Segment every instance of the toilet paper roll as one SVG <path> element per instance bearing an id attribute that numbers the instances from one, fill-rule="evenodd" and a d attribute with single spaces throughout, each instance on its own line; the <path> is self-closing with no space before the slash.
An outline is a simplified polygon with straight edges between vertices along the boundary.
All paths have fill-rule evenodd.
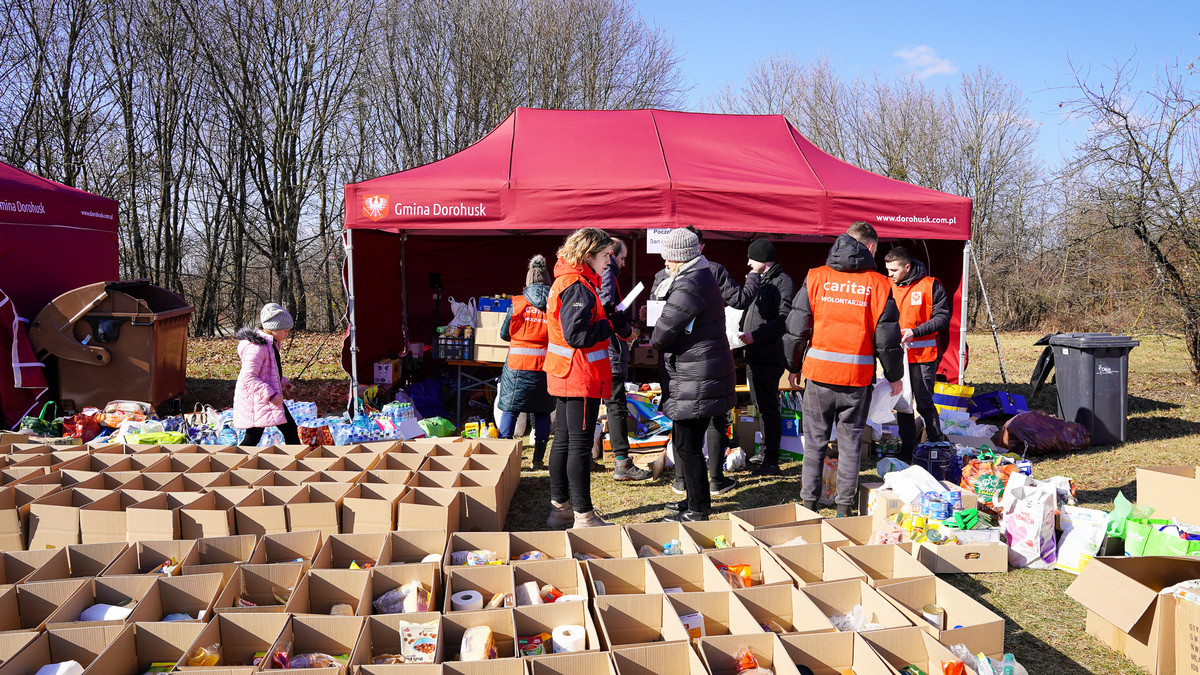
<path id="1" fill-rule="evenodd" d="M 584 627 L 579 625 L 562 625 L 554 628 L 552 632 L 553 653 L 579 652 L 586 650 L 586 632 Z"/>
<path id="2" fill-rule="evenodd" d="M 478 591 L 472 590 L 468 590 L 453 594 L 451 597 L 451 606 L 454 611 L 461 611 L 482 610 L 484 601 L 482 596 Z"/>
<path id="3" fill-rule="evenodd" d="M 565 594 L 556 599 L 555 602 L 577 602 L 584 601 L 584 598 L 581 596 L 573 594 Z"/>

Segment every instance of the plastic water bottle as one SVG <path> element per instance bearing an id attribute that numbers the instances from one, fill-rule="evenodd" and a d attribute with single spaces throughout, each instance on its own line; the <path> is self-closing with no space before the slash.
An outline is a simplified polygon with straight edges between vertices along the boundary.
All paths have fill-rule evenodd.
<path id="1" fill-rule="evenodd" d="M 1013 654 L 1009 653 L 1005 653 L 1001 662 L 1001 675 L 1014 675 L 1015 671 L 1015 658 Z"/>

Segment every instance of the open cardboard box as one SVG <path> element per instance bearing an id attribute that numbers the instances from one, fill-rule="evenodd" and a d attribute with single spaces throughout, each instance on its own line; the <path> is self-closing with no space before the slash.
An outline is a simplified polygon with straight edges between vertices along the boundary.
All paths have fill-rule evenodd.
<path id="1" fill-rule="evenodd" d="M 127 541 L 181 539 L 180 510 L 202 495 L 198 492 L 187 492 L 181 491 L 164 493 L 150 499 L 144 500 L 126 509 L 127 523 Z"/>
<path id="2" fill-rule="evenodd" d="M 237 566 L 243 563 L 250 562 L 257 546 L 257 538 L 252 535 L 227 535 L 229 536 L 207 537 L 197 539 L 194 559 L 182 567 L 182 575 L 220 573 L 224 582 L 228 580 Z"/>
<path id="3" fill-rule="evenodd" d="M 501 658 L 496 660 L 468 662 L 446 662 L 441 666 L 443 675 L 528 675 L 528 661 L 520 658 Z M 392 666 L 407 669 L 399 675 L 408 675 L 410 666 Z M 389 675 L 394 671 L 388 671 Z"/>
<path id="4" fill-rule="evenodd" d="M 340 532 L 339 516 L 341 509 L 343 496 L 351 489 L 351 485 L 344 483 L 310 483 L 303 486 L 293 499 L 289 500 L 285 506 L 287 518 L 287 529 L 291 532 L 298 531 L 319 530 L 326 537 Z"/>
<path id="5" fill-rule="evenodd" d="M 942 661 L 958 660 L 949 649 L 929 634 L 917 627 L 908 627 L 860 633 L 861 637 L 882 660 L 897 670 L 911 664 L 915 665 L 927 673 L 940 671 Z M 965 672 L 969 675 L 976 675 L 976 671 L 964 665 Z"/>
<path id="6" fill-rule="evenodd" d="M 531 583 L 539 589 L 547 585 L 555 586 L 563 595 L 578 596 L 585 599 L 591 598 L 591 591 L 579 562 L 569 559 L 526 562 L 513 564 L 514 587 L 518 588 L 525 584 Z"/>
<path id="7" fill-rule="evenodd" d="M 710 675 L 737 675 L 739 660 L 739 651 L 744 648 L 749 648 L 761 668 L 768 669 L 776 675 L 800 675 L 777 635 L 769 632 L 760 632 L 752 635 L 727 635 L 701 638 L 696 642 L 696 647 Z"/>
<path id="8" fill-rule="evenodd" d="M 443 603 L 444 611 L 448 613 L 462 611 L 455 609 L 452 600 L 454 594 L 467 591 L 477 591 L 482 597 L 482 604 L 486 608 L 495 595 L 503 594 L 505 599 L 500 607 L 509 609 L 515 605 L 515 581 L 512 567 L 505 565 L 491 566 L 459 567 L 445 573 L 445 589 Z"/>
<path id="9" fill-rule="evenodd" d="M 504 473 L 500 471 L 465 470 L 458 473 L 456 490 L 461 494 L 460 530 L 469 531 L 482 531 L 503 530 L 512 494 L 505 491 Z"/>
<path id="10" fill-rule="evenodd" d="M 299 563 L 280 563 L 278 564 L 248 564 L 239 566 L 224 588 L 213 607 L 217 614 L 235 612 L 264 613 L 282 613 L 286 611 L 286 602 L 279 601 L 284 594 L 291 595 L 297 588 L 305 567 Z M 253 606 L 245 607 L 238 604 L 237 598 L 253 603 Z"/>
<path id="11" fill-rule="evenodd" d="M 251 460 L 236 469 L 229 471 L 230 486 L 243 486 L 260 487 L 264 485 L 271 485 L 270 478 L 274 469 L 266 468 L 258 468 L 246 465 L 255 462 Z"/>
<path id="12" fill-rule="evenodd" d="M 416 453 L 387 453 L 382 456 L 380 460 L 371 471 L 368 472 L 368 475 L 378 472 L 391 471 L 409 471 L 410 475 L 418 471 L 423 467 L 427 455 Z"/>
<path id="13" fill-rule="evenodd" d="M 826 521 L 827 525 L 839 533 L 853 544 L 861 546 L 869 543 L 873 533 L 886 525 L 883 521 L 876 519 L 871 516 L 857 516 L 855 517 L 838 518 Z M 905 537 L 905 541 L 900 546 L 905 550 L 911 552 L 913 544 Z"/>
<path id="14" fill-rule="evenodd" d="M 461 497 L 457 491 L 439 488 L 412 488 L 401 497 L 397 504 L 396 525 L 398 529 L 423 528 L 441 529 L 450 532 L 456 532 L 459 528 L 460 513 L 461 509 L 460 502 Z"/>
<path id="15" fill-rule="evenodd" d="M 587 571 L 590 596 L 595 597 L 610 595 L 645 595 L 662 594 L 663 590 L 646 559 L 631 558 L 604 559 L 588 560 L 585 565 Z"/>
<path id="16" fill-rule="evenodd" d="M 41 634 L 35 631 L 16 631 L 18 632 L 0 633 L 0 665 L 11 660 L 17 654 L 36 639 Z"/>
<path id="17" fill-rule="evenodd" d="M 36 673 L 41 667 L 51 664 L 71 660 L 75 661 L 85 668 L 85 673 L 94 673 L 100 675 L 105 672 L 101 669 L 87 670 L 117 637 L 127 630 L 133 630 L 128 626 L 95 626 L 91 627 L 62 629 L 43 632 L 23 649 L 0 667 L 2 675 Z"/>
<path id="18" fill-rule="evenodd" d="M 702 551 L 714 550 L 718 548 L 715 541 L 718 536 L 723 536 L 729 547 L 736 547 L 757 546 L 758 544 L 745 530 L 728 520 L 711 520 L 685 523 L 681 524 L 683 528 Z"/>
<path id="19" fill-rule="evenodd" d="M 353 486 L 345 495 L 342 501 L 342 511 L 341 516 L 342 530 L 347 533 L 380 532 L 392 532 L 395 528 L 395 511 L 398 500 L 408 488 L 404 485 L 398 485 L 382 483 L 361 483 Z"/>
<path id="20" fill-rule="evenodd" d="M 389 535 L 384 533 L 358 533 L 354 534 L 338 534 L 328 535 L 312 564 L 313 568 L 328 569 L 350 569 L 355 565 L 364 569 L 368 565 L 373 566 L 391 563 Z"/>
<path id="21" fill-rule="evenodd" d="M 420 674 L 420 670 L 407 670 L 411 668 L 418 668 L 429 665 L 435 665 L 442 650 L 441 644 L 441 615 L 437 612 L 380 615 L 367 618 L 360 640 L 360 648 L 364 665 L 359 669 L 359 673 L 374 672 L 380 675 L 396 672 L 395 668 L 404 668 L 404 673 Z M 438 642 L 429 664 L 373 664 L 374 659 L 387 655 L 396 655 L 401 654 L 400 623 L 420 624 L 434 622 L 438 625 Z M 388 668 L 391 670 L 367 670 L 373 668 Z M 432 675 L 440 675 L 440 665 L 437 672 Z"/>
<path id="22" fill-rule="evenodd" d="M 79 510 L 80 537 L 82 544 L 126 542 L 128 535 L 127 515 L 126 510 L 144 500 L 130 492 L 118 490 L 96 500 Z"/>
<path id="23" fill-rule="evenodd" d="M 855 579 L 868 580 L 867 574 L 838 552 L 831 544 L 813 543 L 809 544 L 777 546 L 769 549 L 769 553 L 778 561 L 799 587 L 833 581 Z"/>
<path id="24" fill-rule="evenodd" d="M 85 580 L 84 586 L 59 607 L 47 620 L 46 627 L 50 629 L 80 627 L 94 625 L 117 625 L 131 623 L 140 620 L 154 620 L 159 617 L 151 617 L 154 610 L 153 606 L 143 607 L 141 601 L 158 579 L 154 575 L 137 576 L 98 577 Z M 128 606 L 133 611 L 127 618 L 95 621 L 85 621 L 80 617 L 84 611 L 96 604 L 105 604 L 117 606 Z"/>
<path id="25" fill-rule="evenodd" d="M 74 596 L 83 591 L 85 585 L 91 579 L 70 579 L 42 582 L 28 583 L 8 588 L 0 593 L 0 632 L 27 631 L 42 631 L 50 617 Z"/>
<path id="26" fill-rule="evenodd" d="M 684 593 L 669 594 L 665 596 L 675 611 L 692 639 L 708 636 L 755 634 L 760 633 L 764 630 L 735 595 L 726 591 L 718 592 Z"/>
<path id="27" fill-rule="evenodd" d="M 1173 599 L 1158 595 L 1160 591 L 1183 581 L 1200 578 L 1200 559 L 1165 557 L 1095 557 L 1067 589 L 1067 594 L 1086 608 L 1086 631 L 1154 675 L 1174 674 L 1176 658 L 1174 608 Z"/>
<path id="28" fill-rule="evenodd" d="M 485 626 L 492 630 L 497 652 L 498 659 L 508 659 L 516 657 L 516 630 L 512 610 L 479 611 L 444 613 L 442 617 L 442 628 L 439 637 L 439 662 L 448 663 L 458 660 L 463 636 L 468 627 Z M 497 664 L 497 660 L 478 662 L 487 665 Z M 486 670 L 480 671 L 480 675 L 493 672 Z"/>
<path id="29" fill-rule="evenodd" d="M 71 578 L 67 549 L 62 548 L 25 551 L 12 551 L 0 552 L 0 588 L 21 583 Z"/>
<path id="30" fill-rule="evenodd" d="M 206 537 L 216 537 L 236 534 L 236 523 L 233 508 L 253 491 L 248 488 L 240 488 L 242 497 L 234 499 L 238 493 L 231 490 L 207 492 L 180 509 L 179 514 L 181 539 L 198 539 Z"/>
<path id="31" fill-rule="evenodd" d="M 733 593 L 764 631 L 772 623 L 777 625 L 785 634 L 800 633 L 831 632 L 836 631 L 831 622 L 809 598 L 794 588 L 783 588 L 768 586 L 758 586 L 750 588 L 736 589 Z"/>
<path id="32" fill-rule="evenodd" d="M 1200 505 L 1194 497 L 1200 489 L 1200 467 L 1192 466 L 1158 466 L 1154 467 L 1138 467 L 1136 474 L 1136 500 L 1138 505 L 1155 508 L 1154 518 L 1178 518 L 1181 522 L 1191 524 L 1200 524 Z"/>
<path id="33" fill-rule="evenodd" d="M 290 646 L 289 654 L 324 653 L 335 657 L 346 656 L 346 663 L 351 669 L 364 661 L 359 645 L 366 619 L 359 616 L 348 617 L 293 615 L 284 628 L 269 652 L 273 653 Z M 287 669 L 293 673 L 329 674 L 329 668 L 306 669 Z M 281 669 L 271 659 L 259 667 L 265 671 Z"/>
<path id="34" fill-rule="evenodd" d="M 107 675 L 143 675 L 154 663 L 180 663 L 203 628 L 203 624 L 196 622 L 149 622 L 130 625 L 129 629 L 121 632 L 97 658 L 90 667 L 90 671 Z"/>
<path id="35" fill-rule="evenodd" d="M 725 578 L 707 558 L 700 554 L 653 557 L 646 559 L 659 585 L 665 593 L 684 592 L 709 592 L 728 591 L 732 588 Z"/>
<path id="36" fill-rule="evenodd" d="M 665 595 L 611 595 L 595 598 L 595 614 L 603 640 L 611 651 L 622 647 L 667 642 L 688 642 L 690 637 L 680 621 L 673 607 L 667 600 Z"/>
<path id="37" fill-rule="evenodd" d="M 414 473 L 410 470 L 398 470 L 376 469 L 365 472 L 360 484 L 379 484 L 405 486 L 409 483 Z"/>
<path id="38" fill-rule="evenodd" d="M 519 562 L 522 554 L 533 552 L 539 552 L 550 559 L 571 559 L 570 547 L 568 543 L 567 534 L 563 531 L 540 531 L 536 532 L 509 532 L 509 553 L 513 563 Z"/>
<path id="39" fill-rule="evenodd" d="M 285 506 L 301 490 L 298 486 L 286 490 L 274 489 L 270 487 L 260 487 L 240 501 L 234 508 L 234 512 L 237 534 L 252 534 L 259 537 L 288 531 L 287 513 Z"/>
<path id="40" fill-rule="evenodd" d="M 880 624 L 884 629 L 913 626 L 907 618 L 876 590 L 863 581 L 857 579 L 831 582 L 806 586 L 800 589 L 817 607 L 825 616 L 831 618 L 839 614 L 849 614 L 856 605 L 862 605 L 868 621 Z"/>
<path id="41" fill-rule="evenodd" d="M 0 551 L 17 551 L 24 550 L 24 534 L 27 523 L 22 521 L 21 508 L 23 504 L 17 500 L 17 491 L 11 487 L 0 488 Z"/>
<path id="42" fill-rule="evenodd" d="M 1002 658 L 1004 651 L 1004 619 L 959 589 L 936 577 L 927 577 L 892 584 L 879 588 L 879 592 L 888 599 L 913 623 L 932 635 L 945 645 L 965 644 L 972 654 L 982 653 L 998 660 Z M 935 626 L 925 619 L 922 612 L 924 607 L 933 604 L 945 610 L 943 626 Z"/>
<path id="43" fill-rule="evenodd" d="M 294 615 L 307 614 L 330 616 L 335 605 L 347 605 L 353 616 L 365 616 L 371 613 L 370 598 L 369 594 L 371 571 L 367 570 L 323 569 L 311 569 L 302 575 L 299 583 L 290 598 L 286 610 Z"/>
<path id="44" fill-rule="evenodd" d="M 225 581 L 220 573 L 212 573 L 168 577 L 160 576 L 139 603 L 135 615 L 130 618 L 134 621 L 162 621 L 167 615 L 183 613 L 191 616 L 193 620 L 203 622 L 211 618 L 214 605 Z"/>
<path id="45" fill-rule="evenodd" d="M 435 562 L 440 568 L 445 552 L 448 537 L 446 531 L 435 529 L 402 529 L 389 534 L 390 547 L 391 553 L 390 564 L 404 564 L 424 562 Z"/>
<path id="46" fill-rule="evenodd" d="M 620 648 L 611 651 L 611 658 L 618 675 L 709 675 L 695 650 L 687 642 L 674 642 L 672 643 L 654 644 Z"/>
<path id="47" fill-rule="evenodd" d="M 581 652 L 550 655 L 531 659 L 528 665 L 529 675 L 617 675 L 608 653 L 602 652 Z"/>
<path id="48" fill-rule="evenodd" d="M 749 565 L 751 570 L 751 586 L 766 585 L 792 585 L 792 578 L 766 549 L 758 546 L 708 550 L 704 554 L 719 570 L 720 566 Z M 727 577 L 731 587 L 736 589 L 743 580 Z"/>
<path id="49" fill-rule="evenodd" d="M 203 625 L 203 629 L 187 650 L 181 671 L 194 675 L 200 671 L 200 667 L 186 667 L 186 657 L 201 647 L 217 643 L 221 648 L 219 667 L 248 666 L 257 671 L 255 660 L 258 654 L 266 654 L 282 632 L 290 617 L 282 613 L 267 614 L 261 613 L 227 613 L 214 616 L 212 620 Z"/>
<path id="50" fill-rule="evenodd" d="M 1003 573 L 1008 571 L 1008 545 L 1003 542 L 982 543 L 978 544 L 938 545 L 923 542 L 914 545 L 914 553 L 918 561 L 936 574 L 983 573 Z"/>
<path id="51" fill-rule="evenodd" d="M 798 666 L 805 666 L 815 675 L 840 675 L 847 672 L 852 672 L 858 675 L 891 675 L 895 672 L 858 634 L 838 632 L 828 633 L 782 635 L 780 639 L 791 661 Z"/>
<path id="52" fill-rule="evenodd" d="M 804 524 L 820 522 L 823 518 L 820 514 L 814 511 L 807 509 L 798 503 L 787 503 L 776 505 L 732 512 L 729 517 L 730 521 L 748 531 L 799 524 Z"/>
<path id="53" fill-rule="evenodd" d="M 513 610 L 514 627 L 518 638 L 532 636 L 542 633 L 552 633 L 557 626 L 571 625 L 582 626 L 586 634 L 584 651 L 600 652 L 603 646 L 601 639 L 587 602 L 561 602 L 551 604 L 535 605 L 520 607 Z M 555 646 L 553 653 L 559 653 L 559 647 Z M 545 658 L 547 654 L 532 658 Z"/>
<path id="54" fill-rule="evenodd" d="M 465 557 L 468 552 L 475 551 L 488 551 L 495 554 L 495 559 L 506 566 L 510 559 L 510 542 L 509 533 L 490 531 L 488 532 L 454 532 L 449 535 L 442 564 L 443 569 L 447 574 L 452 568 L 466 566 Z"/>
<path id="55" fill-rule="evenodd" d="M 468 462 L 468 458 L 464 456 L 450 455 L 429 455 L 423 464 L 419 475 L 424 475 L 435 472 L 446 472 L 456 474 L 467 468 Z"/>
<path id="56" fill-rule="evenodd" d="M 647 546 L 661 554 L 666 544 L 674 540 L 679 540 L 681 549 L 684 554 L 699 554 L 701 550 L 681 524 L 670 522 L 653 522 L 649 523 L 630 524 L 623 526 L 635 550 L 640 557 L 643 546 Z"/>
<path id="57" fill-rule="evenodd" d="M 129 544 L 123 553 L 103 572 L 103 576 L 130 575 L 146 574 L 155 570 L 165 563 L 172 561 L 176 563 L 168 568 L 167 575 L 180 575 L 182 566 L 194 563 L 196 542 L 191 540 L 187 541 L 164 540 L 162 541 L 140 541 Z"/>
<path id="58" fill-rule="evenodd" d="M 867 574 L 869 583 L 874 587 L 878 587 L 908 579 L 933 577 L 933 572 L 920 563 L 910 552 L 896 544 L 851 546 L 839 548 L 838 552 L 860 569 Z"/>
<path id="59" fill-rule="evenodd" d="M 372 603 L 386 593 L 414 581 L 420 582 L 425 590 L 429 592 L 429 611 L 436 612 L 441 609 L 442 597 L 442 577 L 439 567 L 436 563 L 410 563 L 406 564 L 392 564 L 373 567 L 370 571 L 370 579 L 367 599 Z M 381 614 L 371 605 L 367 614 Z"/>
<path id="60" fill-rule="evenodd" d="M 590 557 L 599 559 L 618 558 L 637 558 L 637 552 L 623 527 L 598 527 L 579 530 L 570 529 L 566 531 L 572 557 L 585 560 Z"/>
<path id="61" fill-rule="evenodd" d="M 306 570 L 317 556 L 322 547 L 322 534 L 316 530 L 301 531 L 271 534 L 259 538 L 252 560 L 257 563 L 267 564 L 300 562 Z"/>
<path id="62" fill-rule="evenodd" d="M 65 549 L 71 578 L 78 578 L 100 576 L 128 547 L 128 543 L 123 542 L 116 542 L 93 544 L 82 544 L 69 546 Z"/>
<path id="63" fill-rule="evenodd" d="M 45 495 L 29 504 L 28 519 L 28 549 L 54 548 L 83 543 L 80 536 L 79 509 L 110 494 L 108 490 L 91 490 L 75 488 L 69 488 Z"/>

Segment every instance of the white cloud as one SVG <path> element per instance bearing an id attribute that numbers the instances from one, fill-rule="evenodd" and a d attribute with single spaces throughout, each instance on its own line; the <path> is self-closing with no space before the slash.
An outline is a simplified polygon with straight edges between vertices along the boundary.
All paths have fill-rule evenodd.
<path id="1" fill-rule="evenodd" d="M 894 52 L 893 56 L 902 61 L 904 67 L 915 74 L 917 78 L 922 80 L 935 75 L 946 75 L 955 73 L 959 69 L 950 60 L 938 57 L 934 49 L 927 45 L 920 45 L 915 47 L 905 47 Z"/>

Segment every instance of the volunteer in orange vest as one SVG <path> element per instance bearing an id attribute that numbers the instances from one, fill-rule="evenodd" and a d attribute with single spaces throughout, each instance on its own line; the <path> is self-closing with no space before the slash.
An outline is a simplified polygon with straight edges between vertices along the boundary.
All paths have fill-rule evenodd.
<path id="1" fill-rule="evenodd" d="M 584 228 L 571 234 L 558 251 L 554 282 L 547 301 L 548 351 L 544 365 L 549 393 L 557 398 L 553 439 L 549 461 L 551 513 L 546 525 L 556 527 L 572 524 L 576 528 L 610 525 L 593 512 L 590 490 L 591 451 L 600 402 L 611 395 L 612 373 L 608 351 L 609 341 L 614 329 L 599 297 L 600 275 L 608 263 L 613 247 L 611 236 L 598 228 Z M 625 332 L 625 313 L 615 313 L 612 320 L 618 322 L 615 333 Z"/>
<path id="2" fill-rule="evenodd" d="M 533 419 L 534 439 L 533 470 L 543 470 L 546 448 L 550 433 L 551 415 L 555 407 L 555 399 L 548 393 L 546 373 L 543 369 L 548 343 L 548 329 L 545 311 L 550 288 L 550 277 L 544 256 L 536 255 L 529 261 L 525 287 L 522 295 L 514 299 L 501 327 L 500 337 L 509 342 L 509 349 L 500 380 L 497 406 L 502 412 L 499 422 L 500 437 L 513 439 L 518 415 L 525 413 Z"/>
<path id="3" fill-rule="evenodd" d="M 830 436 L 836 423 L 838 458 L 836 501 L 837 516 L 849 516 L 856 499 L 860 457 L 860 440 L 867 418 L 875 377 L 875 365 L 877 357 L 894 396 L 901 392 L 904 365 L 898 323 L 899 316 L 887 277 L 875 271 L 876 231 L 867 223 L 858 221 L 835 240 L 824 266 L 810 270 L 803 285 L 795 297 L 788 318 L 784 345 L 794 386 L 799 386 L 800 373 L 806 382 L 802 400 L 804 447 L 801 498 L 804 507 L 815 510 L 820 493 L 823 467 Z"/>
<path id="4" fill-rule="evenodd" d="M 885 263 L 892 286 L 892 293 L 899 310 L 901 335 L 901 344 L 907 347 L 907 359 L 913 397 L 913 402 L 903 398 L 897 403 L 896 414 L 902 446 L 900 458 L 910 464 L 916 443 L 916 431 L 914 409 L 923 419 L 929 443 L 944 440 L 938 412 L 933 402 L 934 385 L 940 357 L 938 334 L 948 329 L 951 316 L 945 290 L 938 280 L 928 275 L 925 265 L 919 260 L 914 260 L 904 247 L 893 247 L 885 257 Z"/>

